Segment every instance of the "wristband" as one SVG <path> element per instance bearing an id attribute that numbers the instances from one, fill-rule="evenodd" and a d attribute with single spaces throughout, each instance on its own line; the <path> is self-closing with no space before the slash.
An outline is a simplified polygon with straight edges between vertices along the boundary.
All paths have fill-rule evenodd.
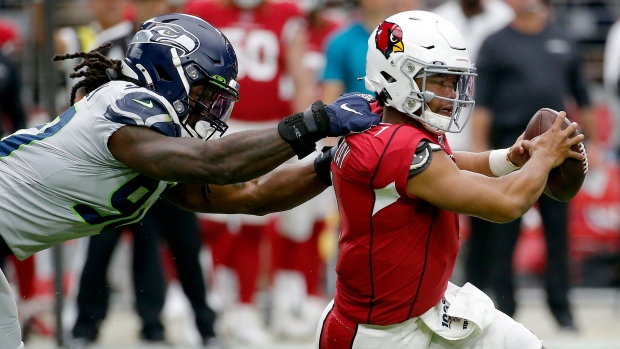
<path id="1" fill-rule="evenodd" d="M 308 108 L 302 112 L 294 114 L 283 119 L 278 125 L 278 131 L 281 137 L 289 143 L 297 155 L 300 160 L 316 150 L 315 142 L 327 136 L 329 128 L 329 118 L 325 110 L 325 107 L 321 101 L 317 101 Z"/>
<path id="2" fill-rule="evenodd" d="M 505 149 L 500 149 L 491 151 L 489 155 L 489 164 L 491 171 L 495 176 L 499 177 L 510 173 L 514 171 L 519 169 L 520 167 L 513 164 L 508 158 L 509 149 L 507 148 Z"/>

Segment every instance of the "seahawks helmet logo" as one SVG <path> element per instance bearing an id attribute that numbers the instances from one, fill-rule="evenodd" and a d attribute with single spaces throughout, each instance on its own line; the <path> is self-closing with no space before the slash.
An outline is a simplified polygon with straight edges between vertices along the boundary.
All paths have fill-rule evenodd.
<path id="1" fill-rule="evenodd" d="M 199 48 L 199 41 L 195 35 L 189 32 L 182 27 L 181 26 L 169 23 L 157 23 L 146 29 L 140 30 L 134 37 L 131 44 L 138 43 L 159 43 L 177 48 L 183 52 L 180 56 L 191 54 Z"/>

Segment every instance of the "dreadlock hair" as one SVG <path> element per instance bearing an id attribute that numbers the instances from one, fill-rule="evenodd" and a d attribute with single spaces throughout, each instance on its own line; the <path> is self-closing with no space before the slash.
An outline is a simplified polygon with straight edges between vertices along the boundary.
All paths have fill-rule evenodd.
<path id="1" fill-rule="evenodd" d="M 121 75 L 122 65 L 121 60 L 110 59 L 101 53 L 104 49 L 111 48 L 112 42 L 107 42 L 88 52 L 80 52 L 62 55 L 57 55 L 53 57 L 53 61 L 58 61 L 76 58 L 83 58 L 82 62 L 72 69 L 76 72 L 69 75 L 70 78 L 84 78 L 76 83 L 72 88 L 70 99 L 70 105 L 74 104 L 77 92 L 80 88 L 84 87 L 86 93 L 89 93 L 108 82 L 117 79 L 132 82 L 139 85 L 143 85 L 139 81 L 125 76 Z"/>

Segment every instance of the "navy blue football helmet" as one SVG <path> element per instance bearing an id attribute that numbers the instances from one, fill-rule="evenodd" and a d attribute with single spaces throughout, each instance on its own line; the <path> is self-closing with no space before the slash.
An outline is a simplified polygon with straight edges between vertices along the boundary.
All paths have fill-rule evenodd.
<path id="1" fill-rule="evenodd" d="M 228 127 L 226 123 L 239 96 L 239 85 L 236 80 L 238 72 L 237 58 L 231 43 L 219 30 L 200 18 L 183 14 L 166 14 L 148 20 L 142 24 L 139 31 L 134 35 L 123 63 L 123 75 L 136 79 L 165 98 L 171 103 L 179 118 L 183 135 L 206 139 L 210 138 L 215 132 L 224 133 Z M 204 93 L 197 99 L 190 97 L 190 88 L 196 85 L 205 85 Z M 199 121 L 193 127 L 188 124 L 190 111 L 198 111 L 204 120 Z"/>

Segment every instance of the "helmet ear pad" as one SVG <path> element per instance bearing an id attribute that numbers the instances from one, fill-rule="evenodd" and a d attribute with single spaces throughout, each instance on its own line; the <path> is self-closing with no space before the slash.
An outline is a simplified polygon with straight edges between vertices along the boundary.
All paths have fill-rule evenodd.
<path id="1" fill-rule="evenodd" d="M 169 47 L 162 49 L 161 45 L 156 45 L 145 43 L 138 43 L 130 46 L 127 52 L 127 57 L 128 65 L 137 67 L 138 78 L 145 83 L 147 87 L 157 92 L 171 102 L 186 98 L 189 92 L 189 84 L 186 89 L 183 78 L 173 64 L 169 64 L 173 59 L 171 51 L 176 49 Z"/>

